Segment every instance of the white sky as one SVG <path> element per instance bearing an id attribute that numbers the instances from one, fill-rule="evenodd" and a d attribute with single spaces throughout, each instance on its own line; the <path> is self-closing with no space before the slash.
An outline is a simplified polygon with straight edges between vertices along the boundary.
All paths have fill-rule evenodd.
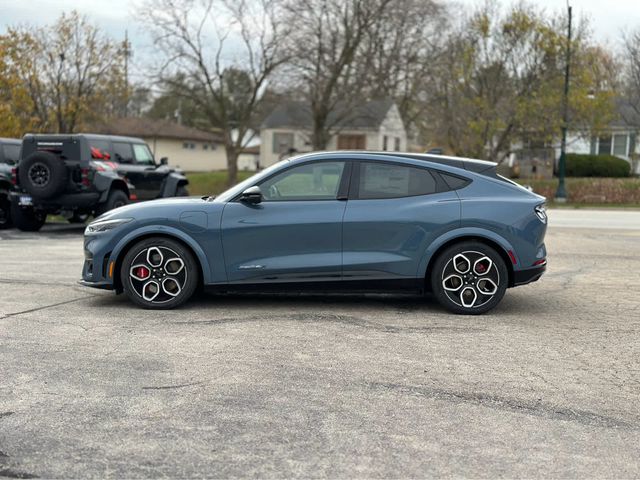
<path id="1" fill-rule="evenodd" d="M 75 9 L 91 18 L 114 38 L 124 38 L 124 33 L 127 29 L 134 49 L 133 67 L 140 65 L 152 50 L 147 37 L 137 24 L 133 17 L 135 6 L 141 0 L 0 0 L 0 33 L 9 25 L 24 23 L 37 24 L 51 23 L 63 12 Z M 591 25 L 598 40 L 615 48 L 619 42 L 622 31 L 640 28 L 640 0 L 570 0 L 576 17 L 585 15 L 591 18 Z M 544 8 L 550 12 L 566 10 L 566 0 L 529 0 L 529 2 Z M 460 4 L 469 6 L 476 5 L 484 0 L 455 0 Z M 511 0 L 498 0 L 504 4 L 511 4 Z"/>

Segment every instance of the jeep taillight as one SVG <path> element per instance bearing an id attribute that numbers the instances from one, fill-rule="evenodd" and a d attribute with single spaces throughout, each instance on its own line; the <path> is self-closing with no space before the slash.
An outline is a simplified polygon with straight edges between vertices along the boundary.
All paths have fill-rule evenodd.
<path id="1" fill-rule="evenodd" d="M 17 185 L 17 168 L 12 168 L 11 171 L 11 182 L 13 185 Z"/>
<path id="2" fill-rule="evenodd" d="M 88 168 L 82 168 L 81 171 L 81 183 L 86 186 L 90 186 L 91 184 L 90 173 L 90 169 Z"/>

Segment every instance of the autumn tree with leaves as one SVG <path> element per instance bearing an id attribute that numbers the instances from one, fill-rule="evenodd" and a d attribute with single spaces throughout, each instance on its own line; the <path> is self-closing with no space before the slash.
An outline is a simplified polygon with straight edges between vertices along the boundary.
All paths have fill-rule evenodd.
<path id="1" fill-rule="evenodd" d="M 3 100 L 2 109 L 8 111 L 13 127 L 4 127 L 3 131 L 17 136 L 30 130 L 63 133 L 72 133 L 89 122 L 117 113 L 127 97 L 123 68 L 122 45 L 106 36 L 85 17 L 74 11 L 69 14 L 63 14 L 53 25 L 42 27 L 10 27 L 0 40 L 0 96 Z"/>

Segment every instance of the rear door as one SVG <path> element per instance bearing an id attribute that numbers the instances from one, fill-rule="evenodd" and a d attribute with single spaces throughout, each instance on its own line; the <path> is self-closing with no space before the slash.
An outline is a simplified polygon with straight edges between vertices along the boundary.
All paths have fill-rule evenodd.
<path id="1" fill-rule="evenodd" d="M 350 162 L 335 161 L 316 161 L 295 165 L 268 178 L 259 184 L 263 194 L 263 201 L 255 206 L 238 200 L 227 203 L 224 209 L 222 223 L 224 256 L 228 279 L 233 283 L 302 282 L 334 281 L 340 279 L 342 259 L 342 220 L 345 209 Z"/>
<path id="2" fill-rule="evenodd" d="M 460 202 L 455 192 L 448 190 L 437 173 L 425 168 L 399 162 L 375 161 L 356 161 L 354 165 L 354 172 L 343 224 L 343 280 L 404 280 L 415 279 L 420 261 L 430 243 L 441 234 L 458 225 L 460 221 Z"/>

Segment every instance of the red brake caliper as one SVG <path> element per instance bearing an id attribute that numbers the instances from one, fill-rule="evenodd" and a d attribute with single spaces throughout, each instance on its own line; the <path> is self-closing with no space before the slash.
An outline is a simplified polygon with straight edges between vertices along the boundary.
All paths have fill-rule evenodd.
<path id="1" fill-rule="evenodd" d="M 150 273 L 149 269 L 143 266 L 141 266 L 136 269 L 135 273 L 138 278 L 145 279 L 149 277 Z"/>

